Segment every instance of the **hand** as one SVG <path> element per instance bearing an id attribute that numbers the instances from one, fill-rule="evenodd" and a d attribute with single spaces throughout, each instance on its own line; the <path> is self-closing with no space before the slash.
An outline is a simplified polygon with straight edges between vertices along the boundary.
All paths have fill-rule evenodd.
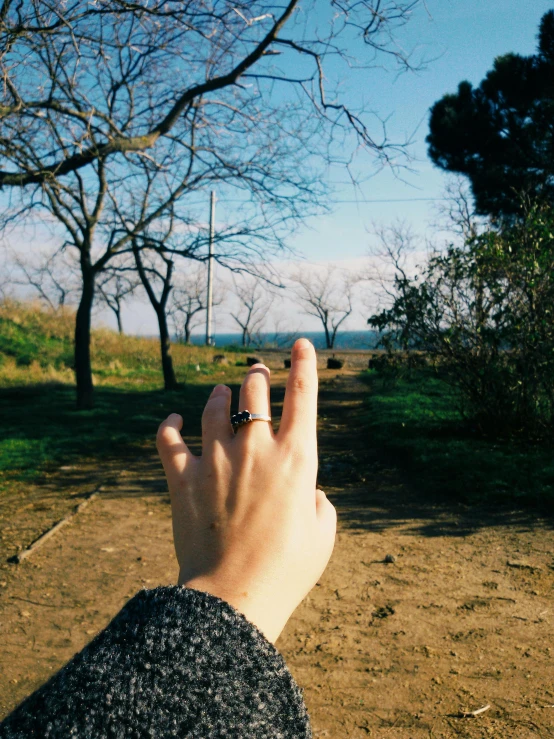
<path id="1" fill-rule="evenodd" d="M 315 350 L 309 340 L 301 339 L 294 344 L 279 433 L 275 435 L 269 422 L 255 421 L 240 427 L 235 435 L 230 422 L 231 390 L 222 384 L 214 388 L 202 415 L 202 457 L 194 457 L 181 437 L 182 417 L 173 413 L 161 424 L 157 439 L 158 449 L 168 481 L 172 507 L 174 543 L 180 569 L 179 584 L 210 593 L 228 602 L 261 630 L 271 642 L 276 640 L 294 610 L 315 584 L 325 569 L 333 549 L 336 527 L 336 511 L 322 491 L 316 489 L 317 461 L 316 419 L 317 413 L 317 375 Z M 260 363 L 249 370 L 240 389 L 239 409 L 270 415 L 269 369 Z"/>

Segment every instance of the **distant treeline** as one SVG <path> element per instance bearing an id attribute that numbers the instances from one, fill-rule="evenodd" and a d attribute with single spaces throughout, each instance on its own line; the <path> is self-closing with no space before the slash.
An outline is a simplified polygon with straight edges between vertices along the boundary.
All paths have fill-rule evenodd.
<path id="1" fill-rule="evenodd" d="M 301 336 L 309 339 L 314 345 L 316 349 L 326 349 L 326 338 L 324 332 L 301 332 L 286 336 L 275 332 L 261 333 L 257 338 L 256 347 L 270 347 L 286 349 L 291 348 L 296 338 Z M 334 349 L 365 350 L 374 349 L 379 341 L 380 334 L 374 330 L 356 331 L 345 331 L 337 334 Z M 221 347 L 226 346 L 242 346 L 242 335 L 237 333 L 222 333 L 214 335 L 215 346 Z M 205 334 L 192 334 L 191 343 L 202 346 L 205 342 Z"/>

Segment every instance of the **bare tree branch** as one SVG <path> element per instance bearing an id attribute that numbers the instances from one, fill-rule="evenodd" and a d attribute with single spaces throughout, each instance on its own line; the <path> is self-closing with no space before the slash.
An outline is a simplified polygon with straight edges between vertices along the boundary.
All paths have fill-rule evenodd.
<path id="1" fill-rule="evenodd" d="M 354 310 L 354 287 L 359 280 L 358 277 L 343 270 L 334 265 L 328 265 L 327 267 L 298 271 L 292 278 L 296 295 L 306 314 L 315 317 L 320 321 L 324 331 L 327 348 L 334 348 L 337 334 L 339 329 Z"/>
<path id="2" fill-rule="evenodd" d="M 269 310 L 274 300 L 274 295 L 268 288 L 267 283 L 252 275 L 233 275 L 233 290 L 236 298 L 237 308 L 229 313 L 241 331 L 241 342 L 243 346 L 256 345 L 262 343 L 261 334 L 267 320 Z"/>
<path id="3" fill-rule="evenodd" d="M 223 1 L 218 8 L 189 3 L 169 4 L 163 0 L 127 3 L 114 0 L 100 4 L 72 2 L 54 4 L 45 0 L 4 1 L 0 9 L 0 74 L 4 85 L 0 90 L 0 156 L 13 167 L 0 170 L 0 187 L 21 187 L 48 182 L 89 166 L 96 160 L 117 159 L 156 148 L 162 140 L 180 139 L 199 103 L 218 104 L 224 99 L 240 98 L 247 107 L 263 99 L 266 107 L 275 105 L 271 87 L 276 82 L 303 89 L 306 104 L 304 113 L 319 118 L 326 129 L 327 144 L 340 133 L 354 132 L 360 144 L 386 157 L 388 142 L 377 143 L 362 112 L 328 96 L 325 67 L 328 57 L 349 66 L 372 66 L 372 57 L 356 62 L 350 49 L 341 48 L 341 38 L 363 51 L 388 55 L 406 69 L 419 67 L 396 41 L 393 33 L 407 21 L 421 0 L 374 1 L 344 0 L 291 0 L 282 7 L 258 0 Z M 278 46 L 296 55 L 298 63 L 278 65 Z M 306 75 L 290 75 L 290 69 L 304 66 L 303 58 L 311 59 L 314 66 Z M 297 22 L 299 15 L 324 18 L 324 26 Z M 24 145 L 34 137 L 39 156 L 30 156 Z M 254 80 L 254 85 L 243 84 L 242 80 Z"/>

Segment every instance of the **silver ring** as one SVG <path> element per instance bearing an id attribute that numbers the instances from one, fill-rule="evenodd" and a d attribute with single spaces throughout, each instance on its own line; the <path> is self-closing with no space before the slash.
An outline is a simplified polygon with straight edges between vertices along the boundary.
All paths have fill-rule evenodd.
<path id="1" fill-rule="evenodd" d="M 271 416 L 268 415 L 251 413 L 245 409 L 246 410 L 237 413 L 231 416 L 231 423 L 235 431 L 242 426 L 249 423 L 253 421 L 262 421 L 271 422 L 272 420 Z"/>

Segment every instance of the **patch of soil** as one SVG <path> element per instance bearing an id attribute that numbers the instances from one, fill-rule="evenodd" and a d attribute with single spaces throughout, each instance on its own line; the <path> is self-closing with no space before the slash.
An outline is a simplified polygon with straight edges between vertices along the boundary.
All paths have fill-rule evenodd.
<path id="1" fill-rule="evenodd" d="M 316 737 L 374 737 L 381 739 L 517 738 L 554 737 L 554 673 L 553 534 L 549 522 L 517 510 L 478 510 L 427 498 L 424 491 L 416 491 L 380 459 L 361 423 L 362 402 L 367 390 L 348 369 L 341 372 L 322 370 L 320 408 L 320 483 L 337 506 L 340 523 L 336 549 L 326 573 L 290 621 L 278 644 L 306 695 Z M 161 469 L 154 455 L 146 453 L 107 471 L 107 483 L 100 496 L 20 566 L 0 562 L 0 716 L 5 714 L 85 645 L 138 589 L 175 582 L 177 572 L 171 540 L 170 511 Z M 26 520 L 30 537 L 55 516 L 34 506 L 40 500 L 39 485 L 29 499 L 13 500 L 14 521 Z M 276 372 L 273 381 L 282 386 L 273 410 L 277 416 L 285 373 Z M 460 715 L 487 705 L 491 708 L 471 719 Z"/>

